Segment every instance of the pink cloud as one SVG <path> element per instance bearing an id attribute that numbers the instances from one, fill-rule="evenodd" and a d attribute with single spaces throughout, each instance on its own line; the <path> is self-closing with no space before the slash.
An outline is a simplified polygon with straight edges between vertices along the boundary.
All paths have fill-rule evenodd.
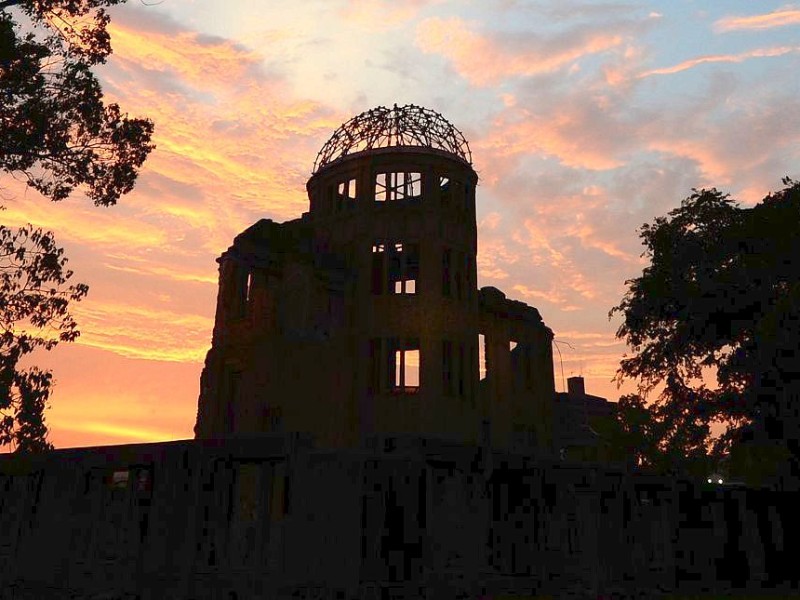
<path id="1" fill-rule="evenodd" d="M 655 75 L 663 75 L 672 74 L 687 70 L 703 64 L 714 63 L 740 63 L 753 58 L 759 58 L 776 57 L 800 51 L 800 47 L 796 46 L 792 47 L 784 47 L 762 48 L 736 54 L 708 55 L 687 60 L 672 66 L 654 69 L 643 72 L 637 77 L 642 78 L 649 77 Z"/>
<path id="2" fill-rule="evenodd" d="M 73 308 L 73 313 L 80 324 L 82 334 L 77 343 L 110 351 L 125 357 L 153 360 L 180 362 L 202 362 L 208 349 L 213 322 L 212 317 L 173 311 L 154 306 L 88 299 Z M 209 313 L 213 313 L 213 307 L 209 307 Z"/>
<path id="3" fill-rule="evenodd" d="M 508 78 L 549 73 L 570 66 L 577 60 L 583 57 L 604 52 L 620 46 L 624 39 L 621 34 L 602 30 L 587 30 L 570 32 L 570 36 L 554 40 L 545 40 L 528 35 L 524 38 L 499 34 L 492 36 L 484 35 L 474 30 L 475 25 L 456 17 L 446 18 L 433 17 L 422 21 L 417 27 L 416 44 L 423 52 L 440 54 L 451 62 L 458 73 L 475 86 L 489 86 Z"/>
<path id="4" fill-rule="evenodd" d="M 546 113 L 534 113 L 524 108 L 511 107 L 496 118 L 492 128 L 482 137 L 472 141 L 473 152 L 492 165 L 490 176 L 499 177 L 503 170 L 494 168 L 495 163 L 508 163 L 515 158 L 540 154 L 556 157 L 565 166 L 601 171 L 615 168 L 625 164 L 610 152 L 608 146 L 611 140 L 593 135 L 593 128 L 598 126 L 593 113 L 603 113 L 602 108 L 566 105 L 561 107 L 555 107 Z"/>
<path id="5" fill-rule="evenodd" d="M 103 210 L 86 203 L 79 204 L 75 201 L 67 201 L 57 204 L 49 202 L 24 186 L 21 182 L 12 180 L 4 183 L 5 209 L 2 213 L 2 219 L 4 226 L 19 227 L 29 223 L 42 228 L 56 231 L 59 244 L 68 241 L 77 241 L 92 245 L 105 251 L 111 248 L 146 248 L 165 244 L 168 239 L 167 233 L 156 226 L 140 220 L 134 224 L 122 221 L 110 211 Z"/>
<path id="6" fill-rule="evenodd" d="M 576 218 L 577 222 L 566 230 L 565 234 L 579 239 L 585 248 L 598 250 L 611 257 L 630 263 L 638 263 L 637 257 L 621 249 L 616 241 L 603 239 L 604 237 L 599 229 L 585 222 L 584 218 Z"/>
<path id="7" fill-rule="evenodd" d="M 344 118 L 318 102 L 294 96 L 283 79 L 263 68 L 264 56 L 230 40 L 207 37 L 173 24 L 141 22 L 129 17 L 116 22 L 111 33 L 116 51 L 104 72 L 107 94 L 132 113 L 149 115 L 156 123 L 155 141 L 157 145 L 142 174 L 157 174 L 167 193 L 147 209 L 209 231 L 208 245 L 217 251 L 254 218 L 243 214 L 266 213 L 281 218 L 290 218 L 306 209 L 304 188 L 317 148 Z M 176 186 L 191 186 L 199 193 L 190 201 L 170 198 L 169 190 Z M 148 85 L 134 84 L 144 80 Z"/>
<path id="8" fill-rule="evenodd" d="M 713 26 L 714 30 L 718 32 L 725 32 L 741 30 L 761 30 L 800 24 L 800 10 L 786 7 L 767 13 L 748 16 L 726 16 L 716 21 Z"/>

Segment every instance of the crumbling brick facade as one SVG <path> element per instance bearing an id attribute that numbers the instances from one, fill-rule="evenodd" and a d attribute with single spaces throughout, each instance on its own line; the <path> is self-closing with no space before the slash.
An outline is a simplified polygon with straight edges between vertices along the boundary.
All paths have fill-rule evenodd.
<path id="1" fill-rule="evenodd" d="M 488 436 L 497 447 L 523 447 L 543 453 L 551 452 L 554 383 L 551 348 L 552 335 L 536 309 L 509 299 L 496 288 L 477 289 L 477 234 L 475 204 L 478 178 L 462 145 L 440 147 L 458 133 L 448 122 L 420 108 L 396 108 L 389 114 L 372 115 L 358 126 L 347 124 L 342 129 L 354 140 L 381 125 L 401 136 L 417 126 L 429 137 L 372 148 L 338 147 L 328 152 L 339 132 L 327 144 L 307 187 L 310 209 L 300 219 L 280 224 L 264 219 L 243 232 L 220 258 L 220 283 L 214 335 L 203 373 L 196 429 L 198 439 L 257 432 L 296 431 L 312 433 L 321 446 L 352 447 L 371 434 L 419 434 L 475 443 Z M 479 340 L 485 340 L 486 375 L 479 374 Z"/>

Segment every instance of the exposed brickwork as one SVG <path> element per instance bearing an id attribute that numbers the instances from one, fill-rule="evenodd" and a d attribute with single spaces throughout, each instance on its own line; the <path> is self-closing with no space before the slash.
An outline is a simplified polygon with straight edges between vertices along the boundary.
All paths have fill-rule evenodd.
<path id="1" fill-rule="evenodd" d="M 497 447 L 525 447 L 542 455 L 552 453 L 552 406 L 554 390 L 551 347 L 552 335 L 536 309 L 508 298 L 496 288 L 477 289 L 476 173 L 462 157 L 434 148 L 388 146 L 341 157 L 318 170 L 307 183 L 310 210 L 299 219 L 281 224 L 263 220 L 243 232 L 220 258 L 220 284 L 213 340 L 203 374 L 196 429 L 197 438 L 222 437 L 239 433 L 297 431 L 312 433 L 320 445 L 354 448 L 365 435 L 376 433 L 420 434 L 476 443 L 486 434 Z M 485 334 L 487 377 L 479 380 L 479 334 Z"/>

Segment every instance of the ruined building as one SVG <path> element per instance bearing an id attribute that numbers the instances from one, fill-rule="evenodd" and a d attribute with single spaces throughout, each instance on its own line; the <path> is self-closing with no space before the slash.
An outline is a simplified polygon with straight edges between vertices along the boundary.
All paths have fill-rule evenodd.
<path id="1" fill-rule="evenodd" d="M 311 433 L 321 446 L 352 447 L 370 435 L 422 435 L 473 443 L 490 439 L 496 447 L 551 451 L 554 386 L 551 345 L 553 335 L 534 308 L 510 299 L 494 287 L 477 288 L 476 174 L 465 137 L 439 114 L 418 106 L 365 111 L 337 129 L 320 151 L 307 186 L 310 211 L 285 224 L 262 219 L 236 237 L 233 244 L 219 259 L 220 282 L 213 339 L 202 376 L 196 431 L 198 439 L 248 433 L 294 431 Z M 480 345 L 485 345 L 485 370 L 479 365 Z"/>
<path id="2" fill-rule="evenodd" d="M 645 473 L 630 465 L 591 461 L 592 429 L 613 410 L 602 399 L 586 394 L 580 377 L 570 379 L 567 394 L 554 395 L 550 333 L 534 308 L 507 299 L 498 289 L 476 287 L 475 173 L 464 137 L 438 115 L 415 106 L 366 112 L 340 128 L 321 151 L 308 186 L 311 208 L 302 218 L 281 225 L 264 219 L 239 235 L 220 261 L 220 290 L 212 345 L 203 373 L 195 439 L 0 456 L 0 600 L 400 600 L 652 598 L 741 596 L 743 590 L 785 597 L 800 587 L 796 558 L 800 553 L 800 494 L 706 484 Z M 480 344 L 485 345 L 485 370 L 480 366 Z"/>

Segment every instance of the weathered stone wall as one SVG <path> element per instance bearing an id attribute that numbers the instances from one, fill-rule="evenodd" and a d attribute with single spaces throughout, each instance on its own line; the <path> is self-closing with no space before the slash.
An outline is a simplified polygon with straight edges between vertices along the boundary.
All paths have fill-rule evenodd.
<path id="1" fill-rule="evenodd" d="M 504 293 L 492 286 L 479 289 L 479 330 L 485 339 L 486 378 L 483 382 L 480 401 L 482 417 L 490 422 L 493 444 L 504 449 L 524 448 L 535 449 L 540 456 L 553 453 L 553 402 L 555 394 L 552 349 L 553 332 L 544 324 L 538 310 L 521 302 L 507 299 Z"/>
<path id="2" fill-rule="evenodd" d="M 543 461 L 423 438 L 371 438 L 361 449 L 321 451 L 296 434 L 245 439 L 209 440 L 57 451 L 35 458 L 2 457 L 0 467 L 0 598 L 254 599 L 259 598 L 446 598 L 550 595 L 555 598 L 653 597 L 677 591 L 686 593 L 793 589 L 799 584 L 793 561 L 798 554 L 797 495 L 759 490 L 712 488 L 593 466 Z"/>
<path id="3" fill-rule="evenodd" d="M 411 434 L 444 437 L 477 444 L 485 431 L 497 448 L 536 447 L 541 455 L 551 451 L 553 393 L 552 334 L 535 308 L 510 300 L 496 288 L 477 289 L 476 172 L 461 157 L 429 147 L 377 148 L 345 156 L 317 171 L 308 181 L 309 213 L 283 224 L 263 219 L 238 235 L 221 257 L 218 300 L 213 338 L 203 371 L 195 432 L 199 439 L 238 433 L 306 431 L 327 447 L 355 447 L 363 435 Z M 484 382 L 479 381 L 479 334 L 485 334 L 488 373 Z"/>

